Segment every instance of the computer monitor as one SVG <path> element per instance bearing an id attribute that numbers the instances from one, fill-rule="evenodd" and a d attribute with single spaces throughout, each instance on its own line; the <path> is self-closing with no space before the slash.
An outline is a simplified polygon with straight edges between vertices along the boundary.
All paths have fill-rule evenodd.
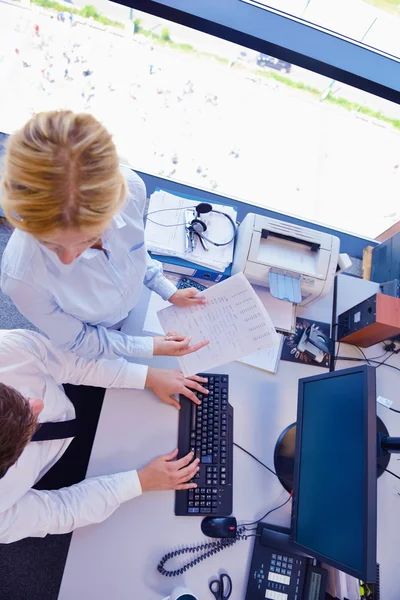
<path id="1" fill-rule="evenodd" d="M 292 542 L 308 554 L 340 570 L 365 581 L 373 583 L 376 577 L 377 497 L 377 441 L 376 386 L 375 369 L 368 366 L 358 367 L 301 379 L 299 385 L 292 519 Z"/>

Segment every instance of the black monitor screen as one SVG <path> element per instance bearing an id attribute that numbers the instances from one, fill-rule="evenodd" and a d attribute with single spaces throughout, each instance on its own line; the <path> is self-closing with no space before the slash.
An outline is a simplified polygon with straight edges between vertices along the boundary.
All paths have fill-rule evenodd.
<path id="1" fill-rule="evenodd" d="M 297 434 L 298 440 L 296 452 L 297 470 L 295 488 L 295 532 L 294 541 L 315 556 L 323 557 L 331 564 L 347 572 L 360 575 L 365 572 L 368 531 L 371 527 L 374 541 L 376 533 L 376 523 L 373 518 L 376 513 L 376 477 L 373 463 L 368 465 L 372 444 L 376 449 L 376 431 L 368 418 L 368 410 L 375 409 L 369 398 L 365 367 L 360 370 L 349 370 L 319 377 L 306 379 L 300 382 L 299 407 Z M 368 502 L 368 492 L 372 500 L 372 508 Z"/>

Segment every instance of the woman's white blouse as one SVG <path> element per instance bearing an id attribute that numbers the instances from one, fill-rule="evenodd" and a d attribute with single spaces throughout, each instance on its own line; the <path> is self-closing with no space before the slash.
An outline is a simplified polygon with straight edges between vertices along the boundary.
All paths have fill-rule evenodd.
<path id="1" fill-rule="evenodd" d="M 160 263 L 151 259 L 145 249 L 143 215 L 146 202 L 146 191 L 144 183 L 137 174 L 126 168 L 121 168 L 129 186 L 129 196 L 120 213 L 114 217 L 109 227 L 101 238 L 105 251 L 89 248 L 70 265 L 62 265 L 56 253 L 43 246 L 31 235 L 17 229 L 12 234 L 3 255 L 1 269 L 1 288 L 13 301 L 19 311 L 50 339 L 54 346 L 86 357 L 115 359 L 121 356 L 132 357 L 150 357 L 153 352 L 153 341 L 151 337 L 132 337 L 109 328 L 124 320 L 140 298 L 143 283 L 166 300 L 176 291 L 175 286 L 164 277 Z"/>

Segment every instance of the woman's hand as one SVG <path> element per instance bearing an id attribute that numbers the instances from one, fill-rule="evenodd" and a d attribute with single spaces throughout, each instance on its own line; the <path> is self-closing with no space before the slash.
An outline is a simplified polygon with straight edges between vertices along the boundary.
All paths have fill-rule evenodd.
<path id="1" fill-rule="evenodd" d="M 206 298 L 199 293 L 199 290 L 193 287 L 189 288 L 178 290 L 167 300 L 176 306 L 185 307 L 196 305 L 201 305 L 207 302 Z"/>
<path id="2" fill-rule="evenodd" d="M 195 403 L 200 405 L 200 401 L 196 396 L 192 389 L 204 394 L 208 394 L 208 390 L 201 386 L 201 382 L 207 382 L 207 379 L 196 375 L 188 378 L 184 377 L 181 371 L 175 370 L 153 368 L 149 366 L 145 387 L 151 389 L 161 401 L 174 406 L 180 410 L 180 403 L 172 396 L 175 394 L 182 394 Z"/>
<path id="3" fill-rule="evenodd" d="M 152 461 L 142 469 L 138 471 L 139 478 L 143 492 L 159 490 L 185 490 L 198 487 L 193 483 L 188 483 L 195 475 L 199 469 L 199 459 L 193 460 L 193 452 L 178 460 L 174 460 L 178 453 L 177 449 L 169 454 L 158 457 Z"/>
<path id="4" fill-rule="evenodd" d="M 196 344 L 189 346 L 192 337 L 187 337 L 175 332 L 169 332 L 167 335 L 162 337 L 158 336 L 153 338 L 153 355 L 156 356 L 160 355 L 169 356 L 183 356 L 195 352 L 209 344 L 209 340 L 205 340 Z"/>

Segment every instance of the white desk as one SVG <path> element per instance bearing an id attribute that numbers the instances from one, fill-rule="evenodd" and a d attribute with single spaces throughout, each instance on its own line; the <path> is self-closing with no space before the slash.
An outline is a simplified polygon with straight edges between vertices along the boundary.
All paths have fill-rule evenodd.
<path id="1" fill-rule="evenodd" d="M 243 541 L 187 571 L 182 577 L 172 579 L 163 577 L 155 570 L 159 560 L 169 550 L 206 541 L 200 530 L 200 518 L 174 517 L 174 492 L 155 492 L 146 494 L 122 506 L 104 523 L 77 530 L 73 535 L 59 597 L 63 600 L 95 598 L 99 600 L 120 599 L 160 600 L 178 585 L 186 585 L 202 600 L 209 598 L 208 581 L 223 569 L 231 575 L 233 582 L 232 600 L 244 600 L 253 540 Z M 178 413 L 169 406 L 162 404 L 148 391 L 109 390 L 106 394 L 88 470 L 88 477 L 142 466 L 156 456 L 170 451 L 176 446 Z M 322 368 L 281 361 L 277 375 L 271 375 L 240 363 L 232 363 L 215 371 L 230 374 L 230 401 L 234 408 L 234 439 L 273 468 L 273 452 L 277 438 L 285 427 L 296 420 L 298 378 L 322 372 Z M 276 478 L 235 447 L 234 452 L 234 514 L 239 521 L 254 520 L 286 499 L 287 495 Z M 396 494 L 400 487 L 390 475 L 385 475 L 380 482 L 379 526 L 385 534 L 379 537 L 380 559 L 384 565 L 383 587 L 387 576 L 394 583 L 396 579 L 395 557 L 390 558 L 390 551 L 399 535 L 393 538 L 400 498 Z M 340 296 L 350 301 L 346 308 L 375 292 L 363 287 L 364 282 L 341 276 Z M 299 311 L 299 315 L 330 323 L 332 300 L 330 296 L 307 309 Z M 392 398 L 391 386 L 400 385 L 400 373 L 381 367 L 378 377 L 378 392 Z M 137 334 L 145 317 L 146 294 L 128 327 Z M 291 503 L 270 516 L 270 522 L 289 526 L 291 507 Z M 387 414 L 382 415 L 393 435 L 400 430 L 400 415 L 391 412 L 393 427 L 388 423 Z M 157 358 L 152 361 L 153 366 L 175 367 L 175 359 Z M 397 590 L 382 587 L 385 600 L 398 599 Z M 361 295 L 352 303 L 349 290 L 354 288 Z M 341 363 L 340 368 L 350 367 L 353 363 Z M 370 356 L 380 354 L 372 349 Z"/>
<path id="2" fill-rule="evenodd" d="M 381 582 L 381 598 L 385 600 L 398 600 L 400 596 L 400 589 L 399 563 L 397 545 L 400 538 L 400 521 L 399 517 L 400 503 L 400 481 L 395 479 L 392 475 L 384 473 L 378 480 L 378 517 L 377 560 L 380 564 Z M 379 284 L 349 277 L 339 276 L 337 312 L 338 315 L 379 291 Z M 377 394 L 392 400 L 396 409 L 400 411 L 400 372 L 382 365 L 377 371 Z M 377 404 L 377 414 L 385 424 L 391 436 L 400 436 L 400 415 Z M 341 343 L 339 355 L 361 358 L 361 354 L 357 348 Z M 365 354 L 370 358 L 381 356 L 384 352 L 380 344 L 364 350 Z M 395 455 L 392 455 L 388 468 L 400 476 L 400 463 Z M 337 361 L 336 369 L 344 369 L 359 364 L 349 361 Z M 400 354 L 389 359 L 387 363 L 400 367 Z"/>

